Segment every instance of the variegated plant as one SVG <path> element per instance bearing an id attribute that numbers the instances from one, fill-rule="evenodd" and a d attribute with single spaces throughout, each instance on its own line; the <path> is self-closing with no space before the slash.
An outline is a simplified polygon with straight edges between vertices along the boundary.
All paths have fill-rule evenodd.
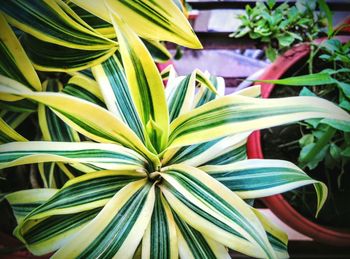
<path id="1" fill-rule="evenodd" d="M 137 0 L 133 1 L 123 0 L 33 0 L 13 0 L 9 1 L 1 0 L 0 9 L 10 24 L 16 27 L 25 33 L 21 39 L 22 44 L 37 70 L 46 71 L 77 71 L 98 64 L 112 56 L 119 47 L 113 27 L 113 17 L 118 16 L 124 19 L 127 24 L 143 39 L 158 61 L 170 58 L 170 54 L 160 41 L 169 41 L 192 48 L 202 48 L 200 43 L 193 32 L 189 23 L 182 13 L 181 1 L 175 0 L 154 1 L 150 0 Z"/>
<path id="2" fill-rule="evenodd" d="M 159 74 L 150 54 L 139 37 L 156 36 L 159 29 L 165 40 L 183 39 L 181 44 L 198 45 L 197 40 L 190 39 L 179 31 L 184 25 L 178 24 L 179 29 L 175 29 L 162 18 L 163 13 L 173 14 L 163 6 L 170 5 L 170 1 L 105 1 L 107 7 L 116 7 L 114 12 L 109 11 L 97 1 L 70 1 L 84 9 L 75 10 L 61 1 L 4 1 L 0 7 L 9 22 L 27 33 L 24 37 L 41 37 L 40 44 L 28 45 L 25 38 L 24 47 L 36 69 L 62 71 L 65 67 L 56 56 L 45 55 L 49 49 L 34 49 L 58 43 L 66 52 L 70 48 L 93 54 L 90 58 L 80 60 L 76 68 L 72 60 L 65 61 L 74 70 L 92 66 L 94 80 L 77 74 L 64 86 L 47 81 L 42 86 L 25 53 L 13 34 L 5 39 L 0 34 L 2 55 L 9 53 L 7 61 L 0 63 L 0 98 L 7 108 L 15 102 L 38 103 L 39 121 L 44 141 L 26 141 L 7 123 L 1 134 L 8 137 L 0 147 L 0 168 L 36 163 L 55 163 L 80 170 L 80 176 L 70 175 L 62 188 L 45 188 L 25 190 L 6 195 L 18 222 L 14 234 L 36 255 L 54 252 L 53 258 L 229 258 L 228 248 L 256 257 L 277 258 L 287 257 L 287 236 L 249 204 L 252 199 L 271 195 L 309 184 L 314 184 L 318 198 L 318 209 L 322 207 L 327 194 L 324 184 L 311 179 L 301 170 L 291 163 L 278 160 L 246 160 L 245 144 L 252 130 L 313 118 L 324 118 L 324 123 L 350 123 L 350 115 L 331 103 L 314 97 L 295 97 L 280 99 L 259 99 L 260 88 L 256 86 L 228 96 L 224 96 L 224 80 L 196 70 L 189 76 L 177 76 L 171 66 Z M 81 28 L 80 38 L 57 37 L 46 28 L 58 29 L 70 35 L 71 28 L 59 26 L 71 26 L 73 21 L 87 27 L 77 13 L 85 9 L 114 26 L 112 31 L 109 26 L 94 24 L 95 35 Z M 138 10 L 146 11 L 165 22 L 155 27 L 140 27 L 146 16 Z M 39 16 L 48 6 L 66 21 L 59 24 L 49 16 Z M 27 16 L 14 12 L 14 7 L 23 9 L 22 14 L 39 15 L 37 24 L 22 20 Z M 157 9 L 148 9 L 147 4 L 167 3 Z M 166 91 L 161 80 L 167 80 Z M 50 87 L 57 88 L 54 92 L 47 91 Z M 6 26 L 8 36 L 11 30 Z"/>

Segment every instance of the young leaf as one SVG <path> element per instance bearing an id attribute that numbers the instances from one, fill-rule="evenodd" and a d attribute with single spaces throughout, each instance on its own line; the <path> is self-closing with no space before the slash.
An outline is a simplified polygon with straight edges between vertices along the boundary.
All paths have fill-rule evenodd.
<path id="1" fill-rule="evenodd" d="M 159 145 L 155 145 L 154 148 L 158 151 L 162 150 L 167 144 L 169 122 L 168 111 L 162 81 L 158 71 L 149 53 L 143 43 L 124 21 L 122 21 L 117 15 L 112 15 L 112 21 L 117 32 L 118 40 L 120 47 L 120 51 L 130 91 L 137 111 L 145 128 L 151 120 L 163 131 L 157 136 Z"/>

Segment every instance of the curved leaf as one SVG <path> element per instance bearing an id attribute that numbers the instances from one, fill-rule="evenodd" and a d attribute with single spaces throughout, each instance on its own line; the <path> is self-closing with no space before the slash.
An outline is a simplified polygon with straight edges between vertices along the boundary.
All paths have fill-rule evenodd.
<path id="1" fill-rule="evenodd" d="M 265 159 L 261 160 L 257 159 L 248 159 L 250 160 L 240 161 L 229 165 L 209 166 L 200 167 L 200 169 L 206 172 L 233 191 L 243 199 L 252 199 L 269 196 L 287 191 L 309 184 L 314 184 L 317 195 L 317 213 L 319 212 L 327 198 L 327 189 L 326 185 L 311 178 L 299 168 L 290 162 L 279 160 L 273 160 Z"/>
<path id="2" fill-rule="evenodd" d="M 59 191 L 56 189 L 30 189 L 28 190 L 24 190 L 11 193 L 6 195 L 5 198 L 10 204 L 18 224 L 33 210 L 45 202 Z"/>
<path id="3" fill-rule="evenodd" d="M 58 249 L 68 242 L 81 229 L 97 215 L 104 205 L 106 205 L 119 190 L 133 182 L 140 182 L 139 179 L 145 177 L 142 174 L 130 171 L 119 172 L 107 171 L 101 171 L 99 172 L 87 174 L 68 181 L 60 190 L 47 201 L 29 213 L 17 227 L 15 233 L 18 238 L 25 242 L 30 251 L 38 255 L 44 254 Z"/>
<path id="4" fill-rule="evenodd" d="M 112 20 L 109 14 L 109 11 L 116 14 L 126 21 L 131 28 L 139 35 L 145 39 L 169 41 L 191 48 L 200 48 L 202 47 L 195 35 L 189 23 L 186 18 L 172 1 L 173 0 L 154 1 L 146 0 L 128 1 L 122 0 L 123 1 L 109 0 L 104 1 L 84 0 L 72 0 L 75 4 L 106 21 L 112 23 Z"/>
<path id="5" fill-rule="evenodd" d="M 101 90 L 105 101 L 109 111 L 110 111 L 129 126 L 135 133 L 139 137 L 141 141 L 145 142 L 145 138 L 146 138 L 143 126 L 139 116 L 136 110 L 126 79 L 124 69 L 120 61 L 116 55 L 113 56 L 101 64 L 93 67 L 92 71 L 97 81 L 101 87 Z"/>
<path id="6" fill-rule="evenodd" d="M 201 83 L 201 85 L 195 97 L 193 108 L 195 108 L 199 107 L 208 102 L 218 98 L 222 96 L 224 96 L 225 86 L 225 82 L 223 78 L 221 77 L 209 76 L 209 79 L 207 79 L 213 87 L 214 87 L 215 91 L 211 88 L 206 87 L 207 83 Z"/>
<path id="7" fill-rule="evenodd" d="M 185 77 L 180 77 L 176 79 L 180 79 L 171 93 L 168 97 L 167 100 L 169 112 L 169 118 L 171 123 L 174 120 L 179 116 L 191 110 L 193 104 L 195 92 L 195 72 L 190 75 Z"/>
<path id="8" fill-rule="evenodd" d="M 108 111 L 96 105 L 81 99 L 59 93 L 42 92 L 38 93 L 23 89 L 22 85 L 10 79 L 0 76 L 0 92 L 8 94 L 15 94 L 32 99 L 48 106 L 64 121 L 72 128 L 94 140 L 102 142 L 115 143 L 120 143 L 144 154 L 157 163 L 158 158 L 147 149 L 136 135 L 122 122 L 115 116 Z"/>
<path id="9" fill-rule="evenodd" d="M 17 27 L 23 31 L 43 41 L 71 48 L 90 50 L 101 50 L 110 48 L 116 46 L 116 43 L 98 34 L 91 29 L 84 26 L 65 12 L 71 10 L 64 2 L 52 0 L 35 0 L 31 1 L 19 0 L 12 0 L 10 1 L 6 1 L 0 6 L 0 10 L 4 13 L 9 23 Z"/>
<path id="10" fill-rule="evenodd" d="M 288 246 L 288 237 L 286 233 L 285 233 L 274 224 L 258 210 L 253 208 L 252 209 L 255 214 L 259 219 L 259 220 L 262 224 L 267 234 L 269 241 L 271 244 L 276 254 L 277 258 L 289 258 L 287 244 Z"/>
<path id="11" fill-rule="evenodd" d="M 64 87 L 62 91 L 62 92 L 88 101 L 96 104 L 102 107 L 105 107 L 104 100 L 99 86 L 96 81 L 93 80 L 85 76 L 77 75 L 76 75 L 72 77 Z"/>
<path id="12" fill-rule="evenodd" d="M 27 139 L 20 134 L 14 129 L 9 125 L 0 117 L 0 143 L 6 143 L 16 141 L 28 141 Z"/>
<path id="13" fill-rule="evenodd" d="M 168 204 L 161 193 L 159 188 L 156 188 L 155 204 L 151 220 L 147 228 L 144 236 L 142 242 L 142 258 L 150 258 L 154 259 L 163 258 L 177 259 L 178 257 L 177 237 L 176 235 L 175 222 L 171 210 Z"/>
<path id="14" fill-rule="evenodd" d="M 109 58 L 117 50 L 116 46 L 100 50 L 91 50 L 71 48 L 40 40 L 30 35 L 24 35 L 22 38 L 22 43 L 27 54 L 30 58 L 35 68 L 39 71 L 68 72 L 78 71 L 89 68 L 102 62 Z"/>
<path id="15" fill-rule="evenodd" d="M 40 91 L 42 89 L 40 81 L 31 63 L 14 33 L 11 28 L 7 23 L 3 15 L 0 12 L 0 53 L 1 57 L 0 62 L 0 74 L 7 76 L 20 82 L 25 85 L 31 89 Z"/>
<path id="16" fill-rule="evenodd" d="M 247 131 L 265 128 L 312 118 L 329 118 L 350 123 L 350 115 L 332 103 L 323 99 L 312 97 L 294 97 L 275 99 L 260 99 L 236 95 L 231 95 L 215 100 L 179 117 L 171 123 L 171 133 L 169 138 L 170 148 L 199 143 L 221 137 Z"/>
<path id="17" fill-rule="evenodd" d="M 27 229 L 22 232 L 18 225 L 14 233 L 18 239 L 25 243 L 28 250 L 35 255 L 44 255 L 56 250 L 68 243 L 72 237 L 98 214 L 101 208 L 96 208 L 89 210 L 75 213 L 58 215 L 37 220 L 28 227 L 26 224 Z"/>
<path id="18" fill-rule="evenodd" d="M 147 50 L 141 41 L 134 32 L 130 29 L 128 25 L 115 15 L 113 15 L 112 18 L 114 26 L 116 30 L 120 47 L 120 51 L 130 91 L 137 111 L 145 128 L 152 126 L 156 136 L 152 145 L 158 151 L 162 150 L 167 143 L 169 123 L 167 107 L 162 81 L 156 66 Z M 154 133 L 148 132 L 150 136 Z"/>
<path id="19" fill-rule="evenodd" d="M 175 213 L 174 216 L 176 222 L 176 226 L 178 238 L 180 258 L 214 258 L 212 259 L 219 258 L 224 258 L 228 259 L 231 258 L 228 253 L 228 252 L 224 246 L 204 236 L 199 232 L 190 226 Z"/>
<path id="20" fill-rule="evenodd" d="M 217 241 L 233 249 L 254 257 L 274 257 L 274 253 L 263 228 L 258 220 L 247 204 L 226 187 L 204 172 L 196 168 L 183 165 L 174 165 L 162 169 L 163 173 L 160 173 L 165 182 L 161 185 L 161 189 L 169 203 L 178 215 L 188 224 L 205 235 L 212 237 Z"/>
<path id="21" fill-rule="evenodd" d="M 172 58 L 172 55 L 171 54 L 164 44 L 161 42 L 156 41 L 152 40 L 147 40 L 143 39 L 143 42 L 150 53 L 152 57 L 155 62 L 162 63 L 167 61 Z"/>
<path id="22" fill-rule="evenodd" d="M 43 136 L 43 140 L 48 141 L 56 141 L 79 142 L 80 140 L 78 133 L 61 120 L 51 109 L 47 107 L 42 104 L 39 104 L 38 109 L 38 120 L 41 132 Z M 49 80 L 44 82 L 45 90 L 52 92 L 60 90 L 59 81 L 55 80 Z"/>
<path id="23" fill-rule="evenodd" d="M 89 12 L 73 3 L 72 1 L 69 1 L 68 4 L 71 9 L 82 19 L 99 33 L 103 35 L 108 38 L 113 39 L 116 37 L 114 29 L 111 23 L 109 23 L 103 20 Z"/>
<path id="24" fill-rule="evenodd" d="M 33 141 L 29 142 L 15 142 L 0 145 L 0 168 L 4 168 L 13 166 L 33 163 L 48 162 L 82 163 L 95 167 L 97 169 L 130 170 L 134 170 L 138 169 L 143 170 L 147 162 L 146 160 L 134 151 L 118 145 L 112 144 L 91 143 L 85 142 L 80 143 L 62 142 L 56 142 Z"/>
<path id="25" fill-rule="evenodd" d="M 131 258 L 140 242 L 149 222 L 151 218 L 155 200 L 154 187 L 145 180 L 141 180 L 136 182 L 131 183 L 118 192 L 104 207 L 97 217 L 90 222 L 86 227 L 76 234 L 76 238 L 71 241 L 54 254 L 53 258 L 82 257 L 102 257 Z"/>
<path id="26" fill-rule="evenodd" d="M 224 156 L 228 155 L 227 160 L 238 159 L 245 157 L 245 144 L 250 133 L 251 132 L 246 132 L 227 137 L 221 138 L 207 142 L 202 143 L 194 145 L 191 145 L 179 148 L 170 149 L 165 152 L 163 156 L 162 163 L 163 165 L 180 164 L 178 163 L 186 164 L 192 166 L 198 166 L 206 164 L 214 164 L 221 163 L 225 161 Z M 235 152 L 237 149 L 237 153 Z"/>

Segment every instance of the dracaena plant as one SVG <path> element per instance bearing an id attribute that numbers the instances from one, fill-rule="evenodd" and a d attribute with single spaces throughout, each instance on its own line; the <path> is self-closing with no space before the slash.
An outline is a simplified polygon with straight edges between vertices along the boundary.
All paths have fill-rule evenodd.
<path id="1" fill-rule="evenodd" d="M 1 6 L 0 23 L 2 49 L 1 74 L 24 83 L 30 89 L 38 91 L 62 91 L 73 96 L 77 96 L 103 106 L 103 98 L 98 86 L 89 70 L 82 70 L 102 62 L 118 51 L 118 44 L 112 22 L 112 15 L 124 17 L 134 31 L 138 33 L 155 60 L 162 61 L 169 59 L 170 54 L 161 42 L 166 40 L 194 48 L 202 47 L 182 13 L 186 13 L 182 1 L 174 0 L 168 0 L 159 2 L 147 1 L 82 1 L 40 0 L 30 1 L 16 0 L 5 2 Z M 28 139 L 14 130 L 26 120 L 36 120 L 35 113 L 38 113 L 38 122 L 44 140 L 62 141 L 77 141 L 84 140 L 76 131 L 58 119 L 56 115 L 48 108 L 43 105 L 38 106 L 33 102 L 27 100 L 20 99 L 1 103 L 3 110 L 0 116 L 1 132 L 0 141 L 4 143 L 12 141 L 24 141 Z M 88 169 L 82 167 L 72 168 L 61 163 L 38 164 L 45 187 L 56 187 L 62 185 L 65 179 L 73 177 Z M 61 77 L 52 78 L 52 74 L 40 72 L 41 83 L 35 70 L 55 72 L 54 77 L 58 76 L 57 72 L 65 71 L 73 76 L 63 88 Z M 57 171 L 63 171 L 65 176 L 61 184 L 57 183 L 55 177 L 60 175 Z M 20 37 L 21 45 L 7 23 L 16 27 L 16 34 Z"/>
<path id="2" fill-rule="evenodd" d="M 119 49 L 112 23 L 112 16 L 117 15 L 122 17 L 125 21 L 144 41 L 158 60 L 169 60 L 170 54 L 161 42 L 170 41 L 191 48 L 201 48 L 201 44 L 195 36 L 189 23 L 181 12 L 183 9 L 180 1 L 176 0 L 154 1 L 131 1 L 103 0 L 99 1 L 89 0 L 35 0 L 31 1 L 19 0 L 3 1 L 0 8 L 9 23 L 24 32 L 21 38 L 22 43 L 35 68 L 42 71 L 77 71 L 98 64 L 112 56 Z"/>
<path id="3" fill-rule="evenodd" d="M 0 167 L 5 168 L 34 163 L 57 163 L 80 169 L 80 176 L 72 175 L 62 188 L 45 188 L 24 190 L 5 195 L 12 207 L 18 223 L 14 233 L 32 253 L 39 255 L 54 252 L 53 258 L 135 258 L 229 258 L 228 248 L 256 257 L 277 258 L 287 257 L 287 236 L 257 210 L 250 206 L 249 200 L 282 192 L 308 184 L 314 184 L 318 196 L 317 205 L 320 210 L 328 192 L 323 184 L 311 179 L 300 169 L 289 162 L 277 160 L 246 160 L 245 143 L 252 130 L 318 117 L 326 123 L 348 123 L 350 118 L 348 114 L 330 102 L 314 97 L 297 97 L 271 100 L 255 98 L 260 95 L 260 88 L 256 86 L 228 96 L 223 96 L 224 80 L 196 70 L 189 76 L 177 76 L 171 66 L 160 74 L 144 44 L 138 36 L 145 32 L 135 30 L 138 16 L 113 14 L 106 17 L 106 9 L 92 8 L 94 1 L 72 1 L 99 17 L 113 23 L 118 51 L 102 62 L 91 63 L 94 80 L 75 75 L 65 87 L 56 81 L 44 81 L 44 89 L 58 88 L 60 92 L 40 91 L 42 86 L 23 51 L 15 52 L 21 48 L 18 42 L 12 41 L 16 48 L 3 44 L 10 54 L 9 62 L 20 75 L 2 72 L 0 78 L 1 100 L 9 107 L 11 103 L 23 100 L 38 104 L 40 128 L 45 141 L 11 141 L 0 146 Z M 70 128 L 71 138 L 65 140 L 51 133 Z M 28 29 L 15 19 L 6 14 L 6 18 L 16 26 Z M 48 55 L 48 68 L 54 68 L 56 59 Z M 63 2 L 57 1 L 64 10 L 70 10 Z M 75 12 L 68 11 L 69 15 L 79 21 Z M 133 1 L 140 4 L 153 3 L 155 1 Z M 90 42 L 80 41 L 81 45 L 92 46 Z M 25 60 L 25 65 L 19 62 L 19 55 Z M 162 80 L 168 80 L 165 91 Z M 128 5 L 129 1 L 114 1 Z M 33 62 L 33 52 L 27 51 Z"/>

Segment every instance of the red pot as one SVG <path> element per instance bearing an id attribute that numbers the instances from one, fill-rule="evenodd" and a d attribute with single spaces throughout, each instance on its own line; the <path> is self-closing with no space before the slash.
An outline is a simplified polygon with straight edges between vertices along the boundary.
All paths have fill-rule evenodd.
<path id="1" fill-rule="evenodd" d="M 350 246 L 350 232 L 347 232 L 319 225 L 307 219 L 297 211 L 286 201 L 282 195 L 275 195 L 269 197 L 263 198 L 263 202 L 270 208 L 272 212 L 288 225 L 297 231 L 312 238 L 316 241 L 330 245 L 339 246 Z M 281 78 L 286 71 L 303 58 L 307 56 L 310 49 L 308 44 L 300 44 L 288 51 L 282 56 L 278 57 L 274 63 L 270 65 L 260 79 L 265 80 L 269 79 L 272 80 Z M 264 158 L 261 145 L 260 131 L 256 131 L 249 137 L 247 145 L 248 158 Z M 274 84 L 263 83 L 259 83 L 262 87 L 262 98 L 268 98 L 274 88 Z M 350 36 L 338 36 L 337 38 L 344 43 L 350 40 Z M 315 42 L 319 43 L 326 39 L 320 39 Z"/>

